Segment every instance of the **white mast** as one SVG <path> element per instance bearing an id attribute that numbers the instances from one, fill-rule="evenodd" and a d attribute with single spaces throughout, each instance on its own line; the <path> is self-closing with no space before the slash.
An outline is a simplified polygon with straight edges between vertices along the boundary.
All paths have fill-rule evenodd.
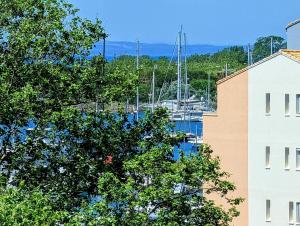
<path id="1" fill-rule="evenodd" d="M 181 58 L 182 47 L 181 43 L 182 35 L 182 27 L 181 25 L 181 29 L 179 33 L 178 40 L 178 73 L 177 90 L 177 110 L 180 110 L 181 98 L 181 72 L 182 74 L 181 67 L 182 67 L 181 62 L 182 59 Z"/>
<path id="2" fill-rule="evenodd" d="M 152 114 L 154 111 L 155 96 L 155 71 L 157 67 L 157 65 L 155 65 L 153 70 L 152 83 Z"/>
<path id="3" fill-rule="evenodd" d="M 249 42 L 247 50 L 248 52 L 248 66 L 252 65 L 251 64 L 251 55 L 250 51 L 251 51 L 250 47 L 250 43 Z"/>
<path id="4" fill-rule="evenodd" d="M 210 104 L 211 106 L 210 101 L 210 72 L 208 75 L 208 98 L 207 103 L 208 107 L 207 105 L 209 112 L 210 110 Z"/>
<path id="5" fill-rule="evenodd" d="M 185 54 L 184 58 L 185 76 L 185 85 L 184 102 L 184 121 L 185 119 L 185 115 L 187 110 L 187 106 L 188 92 L 188 80 L 187 63 L 187 44 L 186 33 L 184 33 L 184 50 Z"/>
<path id="6" fill-rule="evenodd" d="M 273 37 L 271 37 L 271 45 L 270 43 L 271 47 L 270 45 L 271 52 L 271 56 L 273 53 Z"/>
<path id="7" fill-rule="evenodd" d="M 105 58 L 106 50 L 106 36 L 104 36 L 103 39 L 103 44 L 102 55 L 103 59 L 102 72 L 102 76 L 106 75 L 105 74 L 105 64 L 106 56 Z M 99 85 L 97 82 L 96 87 L 96 103 L 95 110 L 97 114 L 99 110 Z"/>
<path id="8" fill-rule="evenodd" d="M 188 78 L 187 63 L 187 44 L 186 33 L 184 33 L 184 38 L 185 54 L 184 60 L 185 66 L 185 93 L 184 97 L 185 99 L 185 104 L 186 106 L 186 102 L 188 98 Z"/>
<path id="9" fill-rule="evenodd" d="M 137 110 L 136 116 L 138 122 L 139 116 L 139 84 L 138 84 L 137 83 L 136 96 L 136 112 Z M 138 75 L 138 80 L 139 78 L 139 60 L 140 44 L 138 40 L 137 42 L 137 53 L 136 64 L 136 68 Z M 139 83 L 139 80 L 138 82 Z"/>

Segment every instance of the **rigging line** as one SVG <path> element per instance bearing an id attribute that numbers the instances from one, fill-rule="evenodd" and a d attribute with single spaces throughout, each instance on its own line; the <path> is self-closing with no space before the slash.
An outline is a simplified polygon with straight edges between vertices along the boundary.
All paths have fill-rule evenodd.
<path id="1" fill-rule="evenodd" d="M 157 104 L 159 104 L 161 96 L 162 96 L 162 93 L 165 82 L 166 84 L 166 79 L 170 68 L 171 66 L 171 64 L 175 55 L 176 45 L 177 47 L 178 38 L 176 38 L 176 39 L 173 50 L 172 56 L 169 62 L 167 70 L 165 75 L 163 84 L 160 90 L 159 96 L 157 102 Z"/>

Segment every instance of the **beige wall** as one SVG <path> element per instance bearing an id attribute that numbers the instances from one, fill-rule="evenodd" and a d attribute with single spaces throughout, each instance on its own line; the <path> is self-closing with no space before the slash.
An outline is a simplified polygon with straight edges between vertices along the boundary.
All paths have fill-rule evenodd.
<path id="1" fill-rule="evenodd" d="M 237 187 L 237 189 L 233 195 L 242 197 L 246 199 L 243 204 L 239 208 L 241 214 L 233 223 L 234 226 L 248 226 L 248 205 L 247 201 L 248 195 L 248 143 L 247 139 L 248 135 L 248 71 L 245 71 L 240 74 L 230 79 L 219 84 L 217 88 L 218 92 L 218 96 L 217 101 L 218 107 L 216 115 L 204 115 L 203 120 L 204 129 L 203 134 L 204 143 L 210 144 L 216 155 L 220 157 L 223 171 L 224 170 L 231 174 L 230 181 L 234 182 Z M 215 199 L 220 205 L 222 202 L 217 195 L 210 195 L 209 198 Z"/>

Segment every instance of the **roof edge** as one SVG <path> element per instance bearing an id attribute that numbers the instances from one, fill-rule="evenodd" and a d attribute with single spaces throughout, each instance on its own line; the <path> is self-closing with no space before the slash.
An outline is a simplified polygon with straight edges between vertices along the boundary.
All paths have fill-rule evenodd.
<path id="1" fill-rule="evenodd" d="M 282 55 L 282 51 L 280 49 L 280 51 L 274 54 L 269 56 L 269 57 L 264 58 L 264 59 L 259 61 L 254 64 L 250 65 L 249 66 L 242 69 L 224 78 L 217 81 L 217 85 L 218 85 L 238 75 L 244 72 L 249 70 L 250 69 L 255 67 L 265 62 L 278 56 L 278 55 Z"/>
<path id="2" fill-rule="evenodd" d="M 281 52 L 282 55 L 298 63 L 300 63 L 300 60 L 298 56 L 298 58 L 294 56 L 292 56 L 294 55 L 290 53 L 295 52 L 299 53 L 300 51 L 298 50 L 294 50 L 282 49 Z"/>
<path id="3" fill-rule="evenodd" d="M 298 19 L 294 21 L 289 23 L 286 27 L 286 30 L 295 25 L 299 23 L 300 23 L 300 19 Z"/>
<path id="4" fill-rule="evenodd" d="M 295 57 L 291 54 L 288 53 L 296 52 L 300 52 L 299 50 L 295 50 L 281 49 L 280 51 L 261 60 L 254 64 L 240 70 L 224 78 L 217 81 L 217 85 L 218 85 L 236 76 L 237 76 L 242 73 L 261 64 L 274 58 L 280 55 L 284 56 L 298 63 L 300 63 L 300 59 L 296 57 Z"/>

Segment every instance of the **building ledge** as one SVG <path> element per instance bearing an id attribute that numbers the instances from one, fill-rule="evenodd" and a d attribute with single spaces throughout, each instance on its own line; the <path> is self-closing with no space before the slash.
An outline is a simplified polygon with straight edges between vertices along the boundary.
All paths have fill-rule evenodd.
<path id="1" fill-rule="evenodd" d="M 217 112 L 204 112 L 203 115 L 204 117 L 208 116 L 213 117 L 218 117 L 218 116 Z"/>

